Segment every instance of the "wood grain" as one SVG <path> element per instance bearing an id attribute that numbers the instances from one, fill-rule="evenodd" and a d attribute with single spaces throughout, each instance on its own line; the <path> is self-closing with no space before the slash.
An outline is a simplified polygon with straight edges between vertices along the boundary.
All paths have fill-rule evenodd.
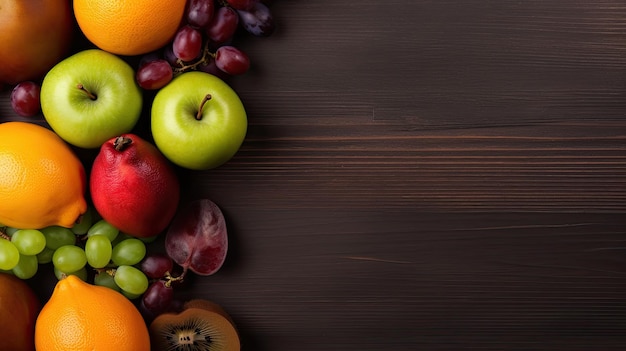
<path id="1" fill-rule="evenodd" d="M 238 155 L 224 167 L 206 172 L 180 171 L 186 199 L 209 196 L 222 207 L 230 227 L 231 249 L 224 269 L 212 277 L 198 278 L 178 296 L 212 298 L 229 310 L 240 327 L 245 350 L 623 350 L 626 346 L 626 6 L 620 1 L 511 0 L 367 1 L 357 2 L 277 0 L 270 5 L 280 25 L 271 38 L 248 38 L 236 43 L 250 54 L 254 67 L 248 75 L 230 80 L 247 107 L 250 123 L 248 136 Z M 1 114 L 15 120 L 4 98 Z"/>

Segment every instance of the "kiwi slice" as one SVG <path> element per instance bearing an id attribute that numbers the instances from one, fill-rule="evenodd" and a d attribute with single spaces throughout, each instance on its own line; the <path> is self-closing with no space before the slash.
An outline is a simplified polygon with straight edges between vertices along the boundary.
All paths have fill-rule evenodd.
<path id="1" fill-rule="evenodd" d="M 152 350 L 162 351 L 240 351 L 240 341 L 237 331 L 231 318 L 220 306 L 210 301 L 195 299 L 185 304 L 182 312 L 161 314 L 154 319 L 149 328 L 151 340 Z"/>

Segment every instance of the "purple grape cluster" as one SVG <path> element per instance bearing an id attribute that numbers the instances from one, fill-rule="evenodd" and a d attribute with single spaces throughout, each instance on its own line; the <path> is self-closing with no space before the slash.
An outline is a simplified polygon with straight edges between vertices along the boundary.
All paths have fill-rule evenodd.
<path id="1" fill-rule="evenodd" d="M 188 0 L 183 20 L 171 43 L 158 51 L 141 56 L 136 73 L 136 80 L 139 86 L 146 90 L 157 90 L 165 86 L 178 74 L 193 70 L 204 71 L 224 79 L 230 76 L 245 74 L 250 67 L 250 59 L 246 53 L 231 44 L 239 30 L 258 37 L 268 37 L 275 31 L 275 22 L 266 0 Z M 40 111 L 40 82 L 23 82 L 14 87 L 11 96 L 11 106 L 16 113 L 24 117 L 35 117 Z"/>
<path id="2" fill-rule="evenodd" d="M 165 239 L 165 253 L 149 253 L 140 264 L 140 269 L 150 281 L 149 286 L 141 298 L 139 306 L 144 316 L 148 319 L 175 308 L 174 289 L 184 283 L 190 272 L 203 276 L 211 275 L 219 271 L 226 258 L 228 247 L 228 238 L 226 222 L 221 210 L 215 203 L 208 199 L 200 199 L 191 202 L 181 211 L 175 217 L 168 228 Z"/>
<path id="3" fill-rule="evenodd" d="M 222 78 L 246 73 L 250 67 L 250 57 L 244 52 L 231 44 L 239 29 L 258 37 L 268 37 L 275 31 L 275 23 L 274 18 L 267 4 L 260 0 L 188 0 L 183 22 L 174 37 L 171 43 L 158 52 L 151 53 L 142 57 L 136 75 L 136 80 L 141 87 L 147 90 L 156 90 L 161 88 L 171 81 L 179 73 L 194 70 L 204 71 Z"/>
<path id="4" fill-rule="evenodd" d="M 155 316 L 168 310 L 173 301 L 173 286 L 179 279 L 173 275 L 174 262 L 166 253 L 152 253 L 145 257 L 140 266 L 141 271 L 151 280 L 149 287 L 143 295 L 140 304 L 143 313 L 147 316 Z"/>

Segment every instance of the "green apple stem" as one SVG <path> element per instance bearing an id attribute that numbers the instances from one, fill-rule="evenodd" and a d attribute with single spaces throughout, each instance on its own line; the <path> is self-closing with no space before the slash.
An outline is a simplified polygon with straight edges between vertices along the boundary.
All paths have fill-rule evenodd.
<path id="1" fill-rule="evenodd" d="M 123 151 L 126 147 L 132 143 L 132 139 L 127 137 L 121 136 L 120 136 L 116 138 L 114 142 L 114 147 L 116 151 Z"/>
<path id="2" fill-rule="evenodd" d="M 92 93 L 84 87 L 84 85 L 79 83 L 78 85 L 77 83 L 77 88 L 81 90 L 92 100 L 96 100 L 97 98 L 97 96 L 96 95 Z"/>
<path id="3" fill-rule="evenodd" d="M 212 98 L 210 94 L 207 94 L 203 99 L 201 102 L 200 106 L 196 115 L 196 120 L 201 120 L 202 118 L 203 109 L 206 103 Z"/>

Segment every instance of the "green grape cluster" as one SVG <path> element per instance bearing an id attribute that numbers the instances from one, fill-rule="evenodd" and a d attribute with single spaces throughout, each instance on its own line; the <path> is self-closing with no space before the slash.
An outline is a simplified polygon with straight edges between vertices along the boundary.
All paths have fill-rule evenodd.
<path id="1" fill-rule="evenodd" d="M 54 273 L 59 280 L 69 275 L 75 275 L 85 281 L 93 278 L 93 284 L 107 287 L 120 292 L 131 299 L 139 297 L 147 290 L 149 283 L 147 276 L 138 268 L 147 251 L 146 245 L 151 239 L 138 239 L 125 234 L 103 219 L 99 219 L 90 209 L 83 217 L 81 221 L 71 228 L 52 226 L 40 229 L 13 228 L 0 226 L 0 271 L 13 274 L 21 279 L 29 279 L 35 276 L 40 265 L 52 264 Z"/>

